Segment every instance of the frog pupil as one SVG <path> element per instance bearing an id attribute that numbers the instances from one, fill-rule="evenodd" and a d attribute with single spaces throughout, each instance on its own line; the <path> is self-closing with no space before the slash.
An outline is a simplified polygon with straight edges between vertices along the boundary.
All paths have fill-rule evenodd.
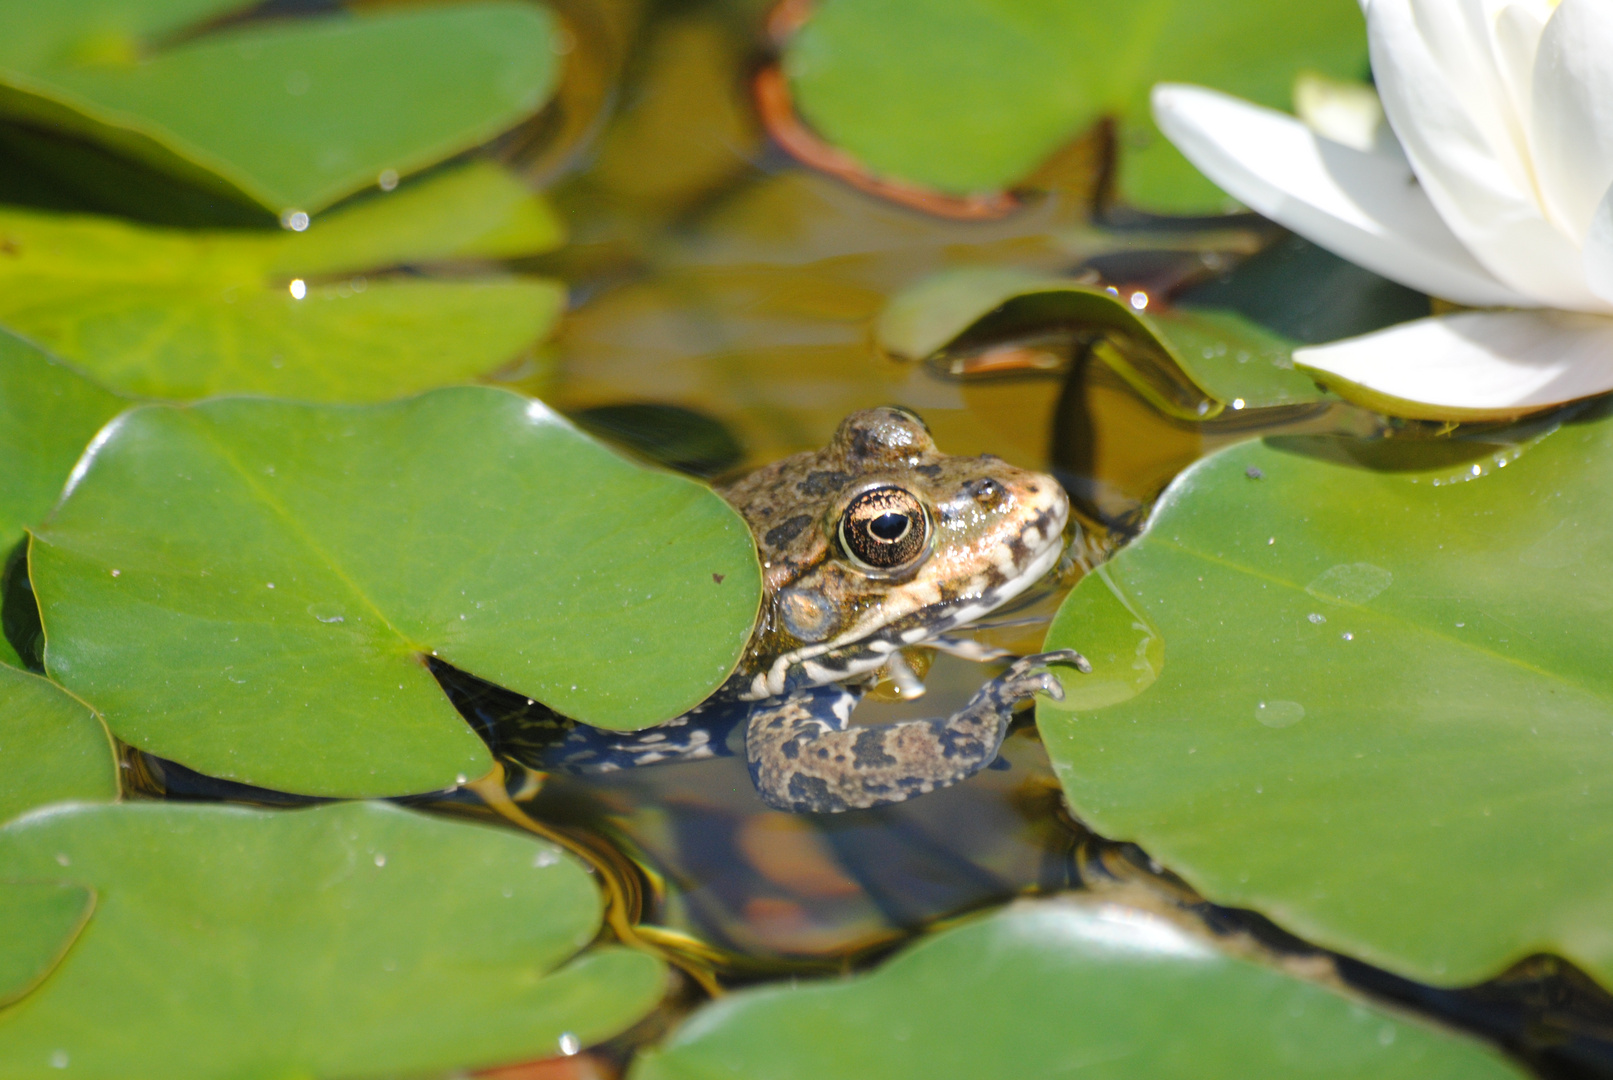
<path id="1" fill-rule="evenodd" d="M 855 563 L 869 570 L 891 570 L 911 564 L 923 556 L 927 548 L 929 525 L 923 506 L 912 493 L 892 485 L 864 491 L 850 502 L 842 515 L 838 530 L 841 549 Z"/>
<path id="2" fill-rule="evenodd" d="M 887 512 L 872 520 L 868 526 L 869 532 L 876 538 L 889 542 L 893 542 L 900 539 L 910 526 L 910 519 L 904 514 Z"/>

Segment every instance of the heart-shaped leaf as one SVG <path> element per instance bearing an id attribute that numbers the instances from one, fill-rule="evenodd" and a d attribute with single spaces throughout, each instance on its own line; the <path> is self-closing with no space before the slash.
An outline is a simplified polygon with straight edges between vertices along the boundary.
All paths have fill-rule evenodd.
<path id="1" fill-rule="evenodd" d="M 0 322 L 51 348 L 118 391 L 161 398 L 188 398 L 247 391 L 313 400 L 384 400 L 479 376 L 509 361 L 546 334 L 562 307 L 565 290 L 555 282 L 503 275 L 433 278 L 380 273 L 401 265 L 528 255 L 560 243 L 561 230 L 545 204 L 501 168 L 480 162 L 438 174 L 319 219 L 303 233 L 250 231 L 190 232 L 142 227 L 111 219 L 0 210 Z"/>
<path id="2" fill-rule="evenodd" d="M 1403 1018 L 1257 963 L 1229 956 L 1162 919 L 1135 909 L 1087 900 L 1022 907 L 929 937 L 873 973 L 855 980 L 760 988 L 737 993 L 698 1012 L 662 1046 L 640 1057 L 629 1080 L 712 1080 L 740 1076 L 787 1080 L 899 1080 L 945 1076 L 1008 1076 L 1029 1080 L 1077 1075 L 1114 1080 L 1198 1080 L 1205 1077 L 1310 1077 L 1346 1080 L 1521 1078 L 1523 1074 L 1474 1042 Z"/>
<path id="3" fill-rule="evenodd" d="M 46 666 L 53 676 L 97 708 L 118 738 L 212 775 L 286 791 L 341 796 L 395 794 L 440 789 L 487 772 L 489 753 L 446 700 L 421 658 L 427 653 L 595 726 L 636 728 L 668 719 L 698 703 L 728 676 L 748 640 L 761 595 L 754 540 L 741 518 L 712 491 L 690 480 L 631 464 L 587 438 L 541 404 L 501 390 L 467 386 L 384 406 L 311 406 L 255 399 L 224 399 L 190 407 L 146 406 L 124 414 L 85 460 L 82 475 L 34 539 L 30 558 L 47 637 Z"/>
<path id="4" fill-rule="evenodd" d="M 79 935 L 95 906 L 94 890 L 77 885 L 43 882 L 0 881 L 0 920 L 7 930 L 0 938 L 0 1009 L 8 1006 L 30 993 L 55 969 Z"/>
<path id="5" fill-rule="evenodd" d="M 48 4 L 12 3 L 0 10 L 0 111 L 80 133 L 190 179 L 238 193 L 278 214 L 298 210 L 311 213 L 377 182 L 380 174 L 404 175 L 479 145 L 530 115 L 548 99 L 558 78 L 558 26 L 542 6 L 505 0 L 416 6 L 295 19 L 236 19 L 252 6 L 235 0 L 54 0 Z"/>
<path id="6" fill-rule="evenodd" d="M 16 336 L 0 328 L 0 459 L 7 463 L 0 473 L 0 549 L 7 551 L 22 538 L 24 528 L 41 520 L 56 500 L 75 462 L 97 430 L 128 403 Z"/>
<path id="7" fill-rule="evenodd" d="M 948 271 L 926 278 L 894 297 L 876 324 L 876 341 L 887 353 L 905 359 L 922 359 L 941 351 L 989 316 L 994 322 L 1086 329 L 1098 337 L 1092 355 L 1109 364 L 1153 404 L 1172 415 L 1193 420 L 1213 418 L 1229 406 L 1239 409 L 1299 404 L 1321 400 L 1325 395 L 1307 375 L 1294 369 L 1291 354 L 1295 344 L 1228 310 L 1170 309 L 1152 312 L 1107 288 L 1008 267 L 983 267 Z"/>
<path id="8" fill-rule="evenodd" d="M 33 808 L 58 801 L 112 799 L 118 795 L 117 769 L 107 731 L 92 712 L 50 681 L 0 664 L 0 758 L 8 776 L 0 791 L 0 822 Z"/>
<path id="9" fill-rule="evenodd" d="M 1225 0 L 1212 4 L 1181 2 L 1123 5 L 1080 0 L 825 0 L 789 42 L 783 62 L 800 112 L 821 134 L 876 172 L 958 194 L 998 191 L 1019 183 L 1056 149 L 1106 115 L 1118 118 L 1119 182 L 1127 201 L 1161 210 L 1220 210 L 1227 200 L 1160 135 L 1152 121 L 1147 97 L 1154 83 L 1163 80 L 1204 84 L 1271 107 L 1287 107 L 1296 73 L 1305 68 L 1341 78 L 1356 78 L 1368 65 L 1359 6 L 1344 0 L 1294 4 L 1273 0 Z"/>
<path id="10" fill-rule="evenodd" d="M 443 820 L 381 804 L 341 804 L 307 810 L 270 812 L 233 807 L 140 803 L 73 807 L 25 818 L 0 829 L 0 878 L 74 882 L 99 894 L 89 925 L 42 986 L 0 1014 L 0 1071 L 13 1076 L 75 1075 L 110 1080 L 199 1080 L 226 1075 L 329 1077 L 420 1075 L 548 1056 L 575 1039 L 584 1046 L 623 1031 L 656 1004 L 667 985 L 664 966 L 647 955 L 615 947 L 582 951 L 598 930 L 602 901 L 587 872 L 555 847 L 514 832 Z"/>
<path id="11" fill-rule="evenodd" d="M 1448 985 L 1475 983 L 1536 952 L 1559 953 L 1613 986 L 1613 870 L 1604 856 L 1613 789 L 1613 685 L 1604 643 L 1613 632 L 1613 507 L 1613 420 L 1603 417 L 1569 424 L 1537 443 L 1276 438 L 1226 449 L 1183 473 L 1161 499 L 1144 535 L 1072 592 L 1048 635 L 1047 647 L 1076 646 L 1094 662 L 1094 676 L 1066 680 L 1067 701 L 1038 704 L 1039 724 L 1073 810 L 1102 835 L 1134 840 L 1217 903 L 1257 909 L 1304 938 L 1419 980 Z"/>

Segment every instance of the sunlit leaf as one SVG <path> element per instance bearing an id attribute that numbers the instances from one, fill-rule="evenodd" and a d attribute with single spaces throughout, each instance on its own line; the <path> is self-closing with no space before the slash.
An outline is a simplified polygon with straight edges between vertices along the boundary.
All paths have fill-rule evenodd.
<path id="1" fill-rule="evenodd" d="M 556 282 L 497 274 L 435 278 L 381 273 L 403 265 L 533 254 L 560 243 L 560 228 L 544 203 L 503 170 L 484 162 L 453 169 L 318 219 L 304 233 L 252 231 L 187 232 L 143 227 L 112 219 L 0 210 L 0 322 L 32 338 L 124 393 L 186 399 L 228 392 L 254 392 L 315 400 L 382 400 L 474 378 L 510 361 L 548 332 L 564 301 L 564 290 Z"/>
<path id="2" fill-rule="evenodd" d="M 902 1080 L 908 1078 L 1009 1076 L 1029 1080 L 1077 1075 L 1114 1080 L 1197 1080 L 1204 1077 L 1311 1077 L 1344 1080 L 1520 1078 L 1523 1074 L 1468 1039 L 1441 1032 L 1260 964 L 1227 955 L 1158 917 L 1117 905 L 1084 901 L 1016 909 L 930 937 L 869 975 L 857 979 L 761 988 L 734 994 L 699 1011 L 661 1047 L 640 1056 L 629 1080 L 711 1080 L 738 1076 L 788 1080 Z"/>
<path id="3" fill-rule="evenodd" d="M 1076 137 L 1104 115 L 1118 117 L 1119 181 L 1126 201 L 1168 211 L 1221 209 L 1227 200 L 1163 139 L 1149 117 L 1148 91 L 1159 80 L 1208 85 L 1272 107 L 1287 107 L 1295 74 L 1301 69 L 1352 79 L 1367 70 L 1366 45 L 1359 8 L 1348 0 L 1295 4 L 1271 0 L 1232 0 L 1211 4 L 1166 0 L 1121 6 L 1090 0 L 825 0 L 789 42 L 784 61 L 800 112 L 816 129 L 876 172 L 960 194 L 1001 190 L 1020 182 L 1062 144 Z"/>
<path id="4" fill-rule="evenodd" d="M 491 388 L 456 388 L 385 406 L 310 406 L 255 399 L 226 399 L 190 407 L 146 406 L 120 418 L 33 543 L 30 560 L 47 636 L 46 668 L 97 709 L 120 739 L 208 774 L 286 791 L 347 796 L 432 791 L 487 772 L 489 752 L 444 698 L 421 658 L 426 653 L 594 725 L 631 729 L 670 718 L 698 703 L 730 673 L 750 635 L 761 592 L 754 543 L 742 519 L 713 492 L 688 479 L 639 467 L 607 451 L 536 402 Z"/>
<path id="5" fill-rule="evenodd" d="M 381 804 L 342 804 L 309 810 L 268 812 L 231 807 L 141 803 L 82 807 L 22 819 L 0 830 L 0 878 L 70 881 L 96 889 L 99 900 L 89 925 L 43 986 L 0 1014 L 0 1070 L 15 1076 L 73 1075 L 110 1080 L 198 1080 L 227 1075 L 327 1077 L 422 1075 L 552 1055 L 568 1034 L 585 1046 L 622 1031 L 655 1005 L 667 984 L 663 965 L 645 954 L 609 947 L 578 954 L 597 933 L 601 907 L 598 890 L 583 868 L 552 846 L 512 832 L 433 818 Z"/>
<path id="6" fill-rule="evenodd" d="M 1561 954 L 1613 986 L 1613 871 L 1604 857 L 1613 785 L 1613 684 L 1604 643 L 1612 631 L 1613 419 L 1572 422 L 1532 446 L 1527 442 L 1277 439 L 1227 449 L 1183 473 L 1162 498 L 1144 535 L 1070 594 L 1046 644 L 1079 647 L 1095 664 L 1092 678 L 1066 679 L 1067 701 L 1039 703 L 1039 725 L 1074 812 L 1104 836 L 1133 840 L 1215 902 L 1256 909 L 1302 937 L 1413 978 L 1449 986 L 1484 980 L 1534 952 Z"/>
<path id="7" fill-rule="evenodd" d="M 294 19 L 227 21 L 251 6 L 235 0 L 54 0 L 50 4 L 12 3 L 0 10 L 0 111 L 78 132 L 193 180 L 238 192 L 277 214 L 293 210 L 312 212 L 377 182 L 383 171 L 402 176 L 485 142 L 539 108 L 553 91 L 559 69 L 555 47 L 559 31 L 544 7 L 505 0 L 373 10 Z"/>
<path id="8" fill-rule="evenodd" d="M 100 721 L 82 704 L 45 679 L 0 664 L 0 767 L 5 769 L 5 781 L 0 786 L 0 822 L 35 807 L 58 801 L 112 799 L 118 795 L 117 771 L 110 740 Z"/>

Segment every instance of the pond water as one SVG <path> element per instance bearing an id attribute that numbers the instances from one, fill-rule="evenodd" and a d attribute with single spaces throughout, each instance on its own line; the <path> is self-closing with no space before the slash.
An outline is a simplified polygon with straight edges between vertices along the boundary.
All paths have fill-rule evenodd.
<path id="1" fill-rule="evenodd" d="M 567 239 L 509 255 L 468 234 L 434 242 L 469 259 L 447 266 L 426 256 L 372 280 L 445 283 L 503 270 L 561 280 L 569 297 L 551 335 L 480 381 L 535 396 L 632 458 L 719 484 L 787 455 L 824 446 L 848 412 L 893 403 L 922 414 L 941 450 L 1053 473 L 1073 501 L 1070 556 L 1050 578 L 969 631 L 978 642 L 1017 654 L 1036 653 L 1070 591 L 1136 537 L 1171 480 L 1215 451 L 1264 436 L 1316 461 L 1335 457 L 1449 486 L 1505 468 L 1559 424 L 1589 423 L 1601 414 L 1578 406 L 1523 421 L 1461 424 L 1391 418 L 1329 394 L 1260 403 L 1222 399 L 1151 344 L 1112 333 L 1060 295 L 1026 290 L 990 304 L 921 356 L 905 356 L 880 334 L 881 318 L 936 274 L 1005 268 L 1111 293 L 1136 311 L 1229 312 L 1292 343 L 1332 341 L 1429 314 L 1442 303 L 1354 266 L 1250 213 L 1192 216 L 1141 213 L 1116 198 L 1114 170 L 1126 144 L 1107 123 L 1066 145 L 1003 202 L 977 205 L 889 189 L 844 168 L 802 126 L 773 72 L 779 40 L 807 16 L 805 5 L 564 0 L 561 81 L 547 109 L 478 153 L 545 190 Z M 1499 1043 L 1544 1077 L 1613 1077 L 1613 998 L 1569 961 L 1532 954 L 1475 987 L 1437 986 L 1308 942 L 1251 909 L 1211 904 L 1141 847 L 1102 837 L 1074 816 L 1031 712 L 1020 714 L 991 767 L 955 786 L 905 803 L 832 815 L 783 813 L 761 803 L 736 742 L 715 758 L 585 777 L 542 773 L 543 751 L 567 723 L 544 705 L 434 659 L 430 673 L 503 765 L 505 801 L 470 787 L 398 800 L 442 817 L 528 827 L 580 855 L 615 906 L 607 921 L 619 940 L 671 960 L 683 974 L 652 1017 L 583 1056 L 569 1032 L 558 1044 L 572 1063 L 496 1073 L 509 1079 L 612 1074 L 715 991 L 870 969 L 902 947 L 1020 898 L 1081 892 L 1181 918 L 1242 954 Z M 53 189 L 49 169 L 13 170 L 0 194 L 19 206 L 123 212 L 153 224 L 263 225 L 262 215 L 123 162 L 150 189 L 139 199 Z M 910 651 L 927 689 L 917 700 L 885 681 L 858 707 L 853 723 L 873 726 L 955 712 L 1001 667 L 917 649 Z M 125 793 L 134 799 L 282 806 L 320 801 L 214 777 L 119 741 Z M 20 546 L 6 569 L 5 634 L 26 667 L 47 670 L 40 619 Z M 120 159 L 22 123 L 7 125 L 0 143 L 71 173 L 71 154 Z M 1321 723 L 1302 704 L 1275 695 L 1257 722 L 1275 733 Z M 1346 593 L 1365 554 L 1308 591 L 1320 600 L 1364 604 L 1373 597 Z M 329 13 L 336 3 L 283 1 L 263 6 L 253 18 Z M 312 284 L 362 293 L 372 283 L 344 266 Z M 352 609 L 320 603 L 315 619 L 339 625 Z M 477 314 L 460 312 L 447 334 L 475 332 Z M 1204 361 L 1236 371 L 1222 343 Z"/>

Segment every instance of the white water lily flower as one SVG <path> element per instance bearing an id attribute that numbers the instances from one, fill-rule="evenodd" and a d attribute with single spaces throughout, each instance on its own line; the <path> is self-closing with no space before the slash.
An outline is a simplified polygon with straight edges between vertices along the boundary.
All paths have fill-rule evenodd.
<path id="1" fill-rule="evenodd" d="M 1243 203 L 1335 253 L 1405 285 L 1465 306 L 1485 309 L 1416 320 L 1361 337 L 1295 351 L 1295 361 L 1344 393 L 1405 415 L 1456 418 L 1508 415 L 1613 390 L 1613 0 L 1363 0 L 1375 83 L 1393 134 L 1363 149 L 1331 141 L 1289 116 L 1203 88 L 1163 84 L 1153 90 L 1154 114 L 1161 130 L 1206 175 Z"/>

